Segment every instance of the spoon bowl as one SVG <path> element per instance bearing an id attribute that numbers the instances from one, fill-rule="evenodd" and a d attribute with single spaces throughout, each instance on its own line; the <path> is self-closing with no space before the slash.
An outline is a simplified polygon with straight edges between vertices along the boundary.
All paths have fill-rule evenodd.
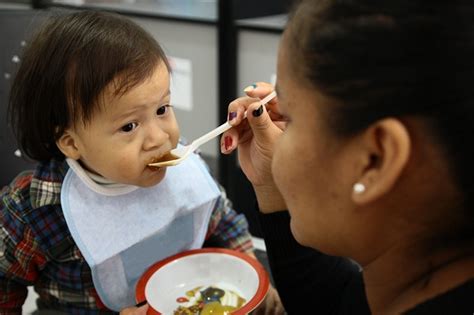
<path id="1" fill-rule="evenodd" d="M 176 148 L 171 150 L 169 153 L 165 155 L 158 161 L 148 164 L 150 166 L 157 167 L 161 167 L 174 166 L 178 164 L 188 157 L 192 151 L 188 149 L 190 145 L 186 146 L 180 146 Z"/>
<path id="2" fill-rule="evenodd" d="M 178 165 L 180 163 L 184 160 L 193 152 L 203 144 L 233 127 L 229 122 L 225 122 L 225 123 L 207 133 L 186 146 L 181 146 L 171 150 L 170 152 L 161 158 L 161 160 L 148 164 L 148 166 L 157 167 L 165 167 Z M 277 95 L 274 90 L 259 102 L 264 106 Z"/>

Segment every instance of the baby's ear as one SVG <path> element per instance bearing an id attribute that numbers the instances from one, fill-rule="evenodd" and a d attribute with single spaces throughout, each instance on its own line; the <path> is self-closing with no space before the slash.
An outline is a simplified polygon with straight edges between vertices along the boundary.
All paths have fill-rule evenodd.
<path id="1" fill-rule="evenodd" d="M 77 144 L 77 135 L 72 130 L 68 129 L 66 129 L 63 134 L 56 142 L 57 145 L 61 152 L 67 157 L 72 159 L 77 160 L 80 158 L 80 153 Z"/>

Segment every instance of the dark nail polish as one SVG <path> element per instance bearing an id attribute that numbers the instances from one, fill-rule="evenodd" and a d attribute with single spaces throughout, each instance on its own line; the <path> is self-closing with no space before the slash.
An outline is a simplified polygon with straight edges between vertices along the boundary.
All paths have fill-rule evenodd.
<path id="1" fill-rule="evenodd" d="M 231 121 L 237 117 L 237 112 L 229 112 L 228 117 L 228 121 Z"/>
<path id="2" fill-rule="evenodd" d="M 263 112 L 263 105 L 261 105 L 258 109 L 254 110 L 252 114 L 253 114 L 254 117 L 259 117 Z"/>

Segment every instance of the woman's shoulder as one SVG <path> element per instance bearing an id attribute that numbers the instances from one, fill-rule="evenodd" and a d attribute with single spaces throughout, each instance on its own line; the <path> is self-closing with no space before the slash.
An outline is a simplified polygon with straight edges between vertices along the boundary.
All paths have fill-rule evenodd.
<path id="1" fill-rule="evenodd" d="M 423 303 L 418 305 L 404 314 L 409 315 L 422 315 L 427 314 L 431 315 L 436 314 L 472 314 L 474 311 L 474 278 L 462 284 Z"/>

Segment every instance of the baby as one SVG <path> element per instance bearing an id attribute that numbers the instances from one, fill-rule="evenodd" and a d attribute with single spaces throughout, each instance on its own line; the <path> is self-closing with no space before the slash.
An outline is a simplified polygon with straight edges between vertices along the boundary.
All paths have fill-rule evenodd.
<path id="1" fill-rule="evenodd" d="M 26 49 L 10 94 L 10 115 L 22 152 L 39 163 L 34 171 L 22 173 L 7 187 L 2 190 L 0 216 L 0 308 L 3 312 L 20 313 L 27 293 L 27 286 L 33 285 L 39 296 L 39 309 L 57 310 L 71 314 L 101 314 L 117 312 L 135 304 L 134 295 L 135 284 L 143 272 L 155 262 L 184 250 L 201 247 L 207 239 L 221 246 L 251 254 L 253 249 L 246 219 L 233 210 L 224 193 L 210 176 L 204 163 L 196 154 L 178 166 L 167 169 L 148 167 L 149 162 L 159 159 L 179 144 L 179 129 L 170 101 L 170 68 L 165 55 L 156 41 L 141 28 L 129 20 L 114 14 L 85 11 L 51 18 L 41 29 Z"/>

